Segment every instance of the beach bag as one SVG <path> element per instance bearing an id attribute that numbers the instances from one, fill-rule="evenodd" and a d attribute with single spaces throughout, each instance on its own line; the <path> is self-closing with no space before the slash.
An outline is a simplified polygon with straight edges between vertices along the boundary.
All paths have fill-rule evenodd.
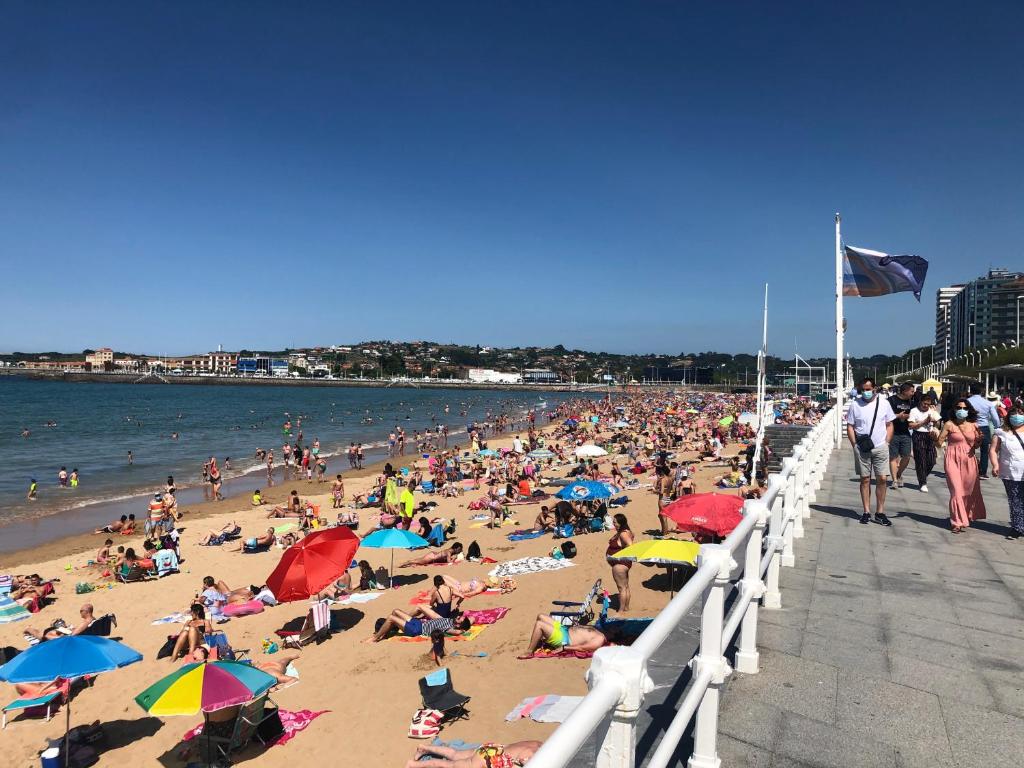
<path id="1" fill-rule="evenodd" d="M 167 639 L 158 651 L 157 660 L 171 656 L 176 642 L 177 637 L 173 635 L 167 637 Z"/>
<path id="2" fill-rule="evenodd" d="M 601 532 L 605 529 L 604 522 L 604 518 L 594 518 L 589 520 L 589 528 L 590 532 Z"/>
<path id="3" fill-rule="evenodd" d="M 474 559 L 479 559 L 481 556 L 481 549 L 477 541 L 473 540 L 470 544 L 466 550 L 466 558 L 471 560 Z"/>
<path id="4" fill-rule="evenodd" d="M 554 534 L 555 538 L 566 538 L 571 537 L 574 533 L 574 526 L 570 523 L 566 523 L 556 527 Z"/>
<path id="5" fill-rule="evenodd" d="M 388 570 L 384 566 L 380 566 L 375 572 L 375 580 L 378 586 L 382 586 L 390 583 L 390 576 Z"/>
<path id="6" fill-rule="evenodd" d="M 410 726 L 408 734 L 410 738 L 424 739 L 436 737 L 440 730 L 440 722 L 443 717 L 443 713 L 435 709 L 419 709 L 414 714 Z"/>
<path id="7" fill-rule="evenodd" d="M 571 559 L 575 557 L 577 553 L 577 549 L 575 543 L 571 541 L 569 541 L 562 543 L 561 550 L 563 557 L 567 559 Z"/>
<path id="8" fill-rule="evenodd" d="M 277 707 L 268 707 L 264 712 L 264 719 L 256 726 L 256 738 L 265 746 L 274 742 L 284 734 L 285 730 Z"/>

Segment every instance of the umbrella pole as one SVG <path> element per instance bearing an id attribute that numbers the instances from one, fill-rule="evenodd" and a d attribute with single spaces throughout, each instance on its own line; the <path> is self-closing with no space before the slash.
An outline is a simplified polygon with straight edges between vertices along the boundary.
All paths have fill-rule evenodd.
<path id="1" fill-rule="evenodd" d="M 70 752 L 69 736 L 70 726 L 70 687 L 69 685 L 68 696 L 66 703 L 66 727 L 64 743 L 64 764 L 65 768 L 69 768 Z"/>
<path id="2" fill-rule="evenodd" d="M 212 740 L 209 727 L 209 713 L 204 712 L 204 734 L 206 735 L 207 749 L 207 768 L 213 765 L 212 760 Z"/>

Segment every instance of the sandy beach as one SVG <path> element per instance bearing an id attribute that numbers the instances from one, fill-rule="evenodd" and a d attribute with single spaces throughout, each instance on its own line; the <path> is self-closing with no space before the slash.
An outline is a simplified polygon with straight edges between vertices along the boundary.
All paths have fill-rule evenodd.
<path id="1" fill-rule="evenodd" d="M 105 536 L 78 536 L 3 558 L 0 573 L 34 573 L 61 578 L 55 601 L 27 621 L 0 626 L 0 645 L 26 646 L 22 634 L 27 624 L 41 630 L 60 616 L 72 624 L 82 603 L 92 602 L 96 615 L 115 612 L 119 625 L 112 635 L 145 654 L 142 662 L 100 677 L 73 698 L 72 725 L 100 720 L 110 740 L 100 757 L 101 764 L 185 765 L 175 756 L 184 733 L 202 721 L 202 717 L 151 718 L 132 701 L 135 695 L 177 667 L 155 653 L 178 625 L 151 625 L 152 621 L 173 612 L 186 610 L 207 574 L 224 581 L 232 588 L 263 583 L 281 556 L 281 549 L 251 555 L 194 544 L 208 530 L 235 519 L 247 537 L 267 529 L 266 508 L 252 508 L 244 497 L 192 507 L 182 521 L 182 573 L 155 581 L 102 588 L 88 595 L 75 595 L 75 582 L 94 579 L 85 565 Z M 451 566 L 423 566 L 397 571 L 420 582 L 381 592 L 372 602 L 339 608 L 348 628 L 320 644 L 305 647 L 296 663 L 301 682 L 271 696 L 284 710 L 326 711 L 287 744 L 266 749 L 250 747 L 234 760 L 265 766 L 335 763 L 339 748 L 349 765 L 402 766 L 419 743 L 407 737 L 410 717 L 421 706 L 417 679 L 435 669 L 427 643 L 362 643 L 373 631 L 374 621 L 396 608 L 409 609 L 411 600 L 439 572 L 461 579 L 484 578 L 494 565 L 464 562 Z M 515 659 L 523 651 L 536 614 L 550 611 L 552 599 L 580 599 L 598 577 L 615 592 L 605 554 L 609 533 L 574 536 L 578 554 L 570 568 L 518 577 L 518 589 L 509 594 L 486 593 L 466 601 L 465 608 L 509 607 L 510 613 L 471 641 L 448 642 L 448 652 L 487 653 L 486 657 L 450 656 L 445 660 L 457 690 L 471 696 L 470 718 L 445 726 L 440 738 L 473 742 L 542 739 L 557 726 L 525 720 L 507 723 L 504 716 L 525 697 L 547 694 L 582 695 L 587 689 L 583 678 L 588 659 Z M 502 561 L 551 552 L 551 536 L 513 543 L 505 537 L 515 526 L 494 530 L 473 526 L 467 504 L 484 493 L 470 491 L 458 498 L 438 499 L 433 515 L 457 520 L 457 542 L 478 541 L 485 556 Z M 307 602 L 287 603 L 222 625 L 234 647 L 250 649 L 254 660 L 262 661 L 261 641 L 307 612 Z M 46 739 L 63 734 L 63 711 L 52 722 L 15 717 L 2 736 L 11 766 L 35 766 Z M 629 616 L 653 616 L 669 599 L 664 571 L 637 565 L 632 571 L 633 604 Z M 624 510 L 639 540 L 650 537 L 657 527 L 657 499 L 648 487 L 625 492 L 631 500 Z M 329 512 L 328 485 L 302 482 L 277 484 L 266 497 L 273 502 L 283 499 L 293 487 Z M 345 473 L 347 497 L 368 487 L 378 468 L 369 466 L 361 473 Z M 390 564 L 389 551 L 363 548 L 358 553 L 374 567 Z M 724 470 L 704 466 L 694 475 L 699 491 L 711 490 L 712 478 Z M 530 527 L 539 505 L 517 506 L 519 527 Z M 140 549 L 144 536 L 115 537 L 115 543 Z M 511 445 L 512 435 L 490 439 L 491 448 Z M 367 509 L 359 533 L 370 531 Z M 3 695 L 15 699 L 13 688 L 4 685 Z M 412 464 L 410 456 L 395 466 Z"/>

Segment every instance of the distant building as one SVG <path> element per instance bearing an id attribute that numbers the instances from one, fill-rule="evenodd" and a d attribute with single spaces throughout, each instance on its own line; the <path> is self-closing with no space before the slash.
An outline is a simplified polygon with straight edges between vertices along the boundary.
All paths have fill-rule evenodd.
<path id="1" fill-rule="evenodd" d="M 1024 298 L 1024 273 L 992 268 L 987 274 L 965 284 L 940 288 L 937 294 L 935 351 L 937 360 L 949 360 L 970 351 L 999 344 L 1019 341 L 1020 334 L 1018 305 Z"/>
<path id="2" fill-rule="evenodd" d="M 523 372 L 523 381 L 526 383 L 558 383 L 561 377 L 555 372 L 549 369 L 525 369 Z"/>
<path id="3" fill-rule="evenodd" d="M 468 381 L 476 383 L 522 383 L 523 378 L 520 374 L 515 372 L 511 373 L 498 371 L 493 369 L 469 368 L 467 371 L 467 377 Z"/>
<path id="4" fill-rule="evenodd" d="M 112 348 L 100 348 L 85 356 L 85 363 L 93 370 L 107 370 L 113 367 L 114 356 Z"/>

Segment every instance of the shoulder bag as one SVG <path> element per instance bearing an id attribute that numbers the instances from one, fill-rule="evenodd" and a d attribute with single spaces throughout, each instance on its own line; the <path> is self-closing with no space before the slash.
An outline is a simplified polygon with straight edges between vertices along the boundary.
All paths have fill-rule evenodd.
<path id="1" fill-rule="evenodd" d="M 876 405 L 873 417 L 867 434 L 858 434 L 856 438 L 857 449 L 863 453 L 870 453 L 875 447 L 871 436 L 875 425 L 880 405 L 877 399 L 874 404 Z"/>

